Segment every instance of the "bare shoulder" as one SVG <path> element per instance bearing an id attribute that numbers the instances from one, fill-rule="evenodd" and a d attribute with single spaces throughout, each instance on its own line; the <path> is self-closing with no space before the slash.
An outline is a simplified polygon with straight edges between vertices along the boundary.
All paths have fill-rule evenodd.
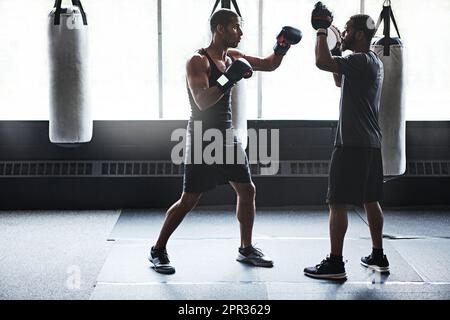
<path id="1" fill-rule="evenodd" d="M 186 66 L 188 71 L 189 70 L 198 70 L 196 71 L 207 70 L 209 67 L 209 62 L 206 56 L 200 54 L 200 53 L 197 52 L 188 58 Z"/>

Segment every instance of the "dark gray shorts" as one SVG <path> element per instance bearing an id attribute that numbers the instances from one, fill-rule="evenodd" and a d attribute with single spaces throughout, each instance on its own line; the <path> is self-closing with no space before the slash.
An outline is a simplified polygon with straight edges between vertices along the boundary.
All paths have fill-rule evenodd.
<path id="1" fill-rule="evenodd" d="M 373 148 L 335 147 L 333 151 L 329 173 L 329 178 L 327 200 L 327 204 L 345 204 L 361 206 L 366 203 L 377 202 L 383 199 L 383 169 L 381 149 Z"/>
<path id="2" fill-rule="evenodd" d="M 245 163 L 238 163 L 226 164 L 225 158 L 222 164 L 184 164 L 183 189 L 184 192 L 193 193 L 202 193 L 214 189 L 216 186 L 226 184 L 230 182 L 245 183 L 252 183 L 250 167 L 248 159 L 243 149 L 241 144 L 235 143 L 234 146 L 234 150 L 235 154 L 240 153 Z"/>

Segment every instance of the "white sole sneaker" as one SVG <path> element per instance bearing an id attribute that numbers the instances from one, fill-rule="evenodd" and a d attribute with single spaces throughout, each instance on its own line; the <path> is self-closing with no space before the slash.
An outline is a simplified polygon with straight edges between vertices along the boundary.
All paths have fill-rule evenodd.
<path id="1" fill-rule="evenodd" d="M 255 266 L 262 267 L 266 267 L 268 268 L 273 267 L 273 262 L 268 262 L 260 261 L 250 258 L 247 257 L 239 253 L 237 259 L 236 257 L 236 261 L 243 263 L 248 264 Z"/>
<path id="2" fill-rule="evenodd" d="M 151 257 L 148 257 L 149 262 L 152 264 L 151 267 L 155 272 L 162 274 L 170 275 L 175 273 L 176 272 L 174 268 L 172 266 L 163 264 L 159 264 L 159 266 L 155 263 Z"/>
<path id="3" fill-rule="evenodd" d="M 362 261 L 360 261 L 361 265 L 369 269 L 382 273 L 388 273 L 390 270 L 389 266 L 387 267 L 382 267 L 375 265 L 369 265 L 365 263 Z"/>
<path id="4" fill-rule="evenodd" d="M 319 279 L 338 280 L 342 280 L 347 278 L 347 277 L 346 273 L 332 274 L 312 274 L 305 272 L 304 273 L 305 275 L 314 278 Z"/>

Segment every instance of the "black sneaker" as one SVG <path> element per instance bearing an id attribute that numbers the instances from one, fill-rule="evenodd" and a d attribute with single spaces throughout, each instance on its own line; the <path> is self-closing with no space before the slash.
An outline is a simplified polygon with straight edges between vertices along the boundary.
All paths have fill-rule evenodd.
<path id="1" fill-rule="evenodd" d="M 313 278 L 324 279 L 341 280 L 346 279 L 346 273 L 343 261 L 332 261 L 328 255 L 321 263 L 313 267 L 305 268 L 304 271 L 305 275 Z"/>
<path id="2" fill-rule="evenodd" d="M 361 260 L 361 265 L 364 265 L 363 266 L 381 273 L 389 273 L 390 269 L 389 268 L 389 263 L 387 258 L 385 254 L 381 257 L 377 257 L 372 254 L 368 255 L 370 256 L 362 257 Z"/>
<path id="3" fill-rule="evenodd" d="M 239 248 L 239 253 L 237 258 L 235 259 L 239 262 L 254 265 L 254 266 L 270 268 L 273 267 L 273 262 L 269 257 L 264 255 L 261 249 L 250 246 L 251 247 L 243 248 Z"/>
<path id="4" fill-rule="evenodd" d="M 148 259 L 153 265 L 152 267 L 156 272 L 164 274 L 174 274 L 175 272 L 175 268 L 170 265 L 170 261 L 167 252 L 165 248 L 161 249 L 155 249 L 152 246 L 151 250 L 150 255 Z"/>

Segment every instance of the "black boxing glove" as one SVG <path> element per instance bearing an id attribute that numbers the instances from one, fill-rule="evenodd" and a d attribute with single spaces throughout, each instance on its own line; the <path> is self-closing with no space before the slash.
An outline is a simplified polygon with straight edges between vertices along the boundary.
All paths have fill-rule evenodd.
<path id="1" fill-rule="evenodd" d="M 278 35 L 276 39 L 277 39 L 277 42 L 274 47 L 274 51 L 276 55 L 285 55 L 292 45 L 294 45 L 298 43 L 302 40 L 302 32 L 298 29 L 289 26 L 285 26 Z"/>
<path id="2" fill-rule="evenodd" d="M 314 9 L 312 12 L 312 16 L 311 19 L 312 25 L 315 30 L 322 29 L 328 29 L 331 25 L 333 21 L 333 15 L 329 9 L 324 5 L 323 6 L 322 2 L 317 2 Z"/>
<path id="3" fill-rule="evenodd" d="M 253 74 L 253 68 L 247 60 L 243 58 L 239 58 L 234 61 L 226 70 L 224 74 L 217 79 L 217 84 L 220 90 L 224 93 L 228 92 L 236 83 L 242 79 L 246 79 L 250 78 Z"/>

